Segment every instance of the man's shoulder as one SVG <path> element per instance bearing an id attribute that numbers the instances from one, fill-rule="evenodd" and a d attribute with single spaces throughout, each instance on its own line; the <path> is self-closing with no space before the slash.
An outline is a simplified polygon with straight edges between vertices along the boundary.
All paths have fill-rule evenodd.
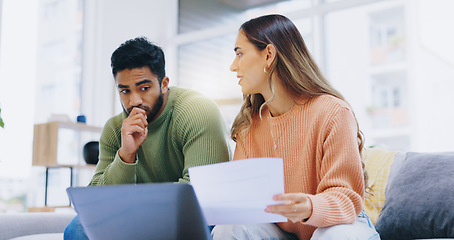
<path id="1" fill-rule="evenodd" d="M 175 87 L 172 87 L 171 90 L 172 91 L 174 92 L 174 99 L 179 102 L 182 103 L 183 103 L 188 100 L 192 100 L 203 99 L 211 100 L 209 98 L 205 96 L 201 93 L 197 91 L 191 89 Z"/>
<path id="2" fill-rule="evenodd" d="M 126 116 L 124 112 L 123 112 L 114 116 L 107 120 L 107 121 L 104 126 L 104 128 L 109 128 L 116 129 L 121 128 L 123 121 L 124 120 Z"/>
<path id="3" fill-rule="evenodd" d="M 215 102 L 211 99 L 196 91 L 190 89 L 178 88 L 173 87 L 172 91 L 175 91 L 175 95 L 173 101 L 174 113 L 179 114 L 177 113 L 186 112 L 184 113 L 194 112 L 195 114 L 208 111 L 209 112 L 216 110 L 217 106 Z"/>

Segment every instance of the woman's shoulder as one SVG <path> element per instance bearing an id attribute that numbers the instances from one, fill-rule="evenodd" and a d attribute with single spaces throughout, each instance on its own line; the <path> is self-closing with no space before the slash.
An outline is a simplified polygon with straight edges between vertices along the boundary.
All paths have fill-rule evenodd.
<path id="1" fill-rule="evenodd" d="M 347 102 L 334 96 L 326 94 L 322 95 L 314 96 L 305 102 L 299 105 L 299 114 L 306 117 L 312 119 L 313 121 L 324 122 L 323 118 L 328 121 L 332 120 L 336 116 L 346 114 L 352 114 L 352 110 Z"/>
<path id="2" fill-rule="evenodd" d="M 345 101 L 337 97 L 327 94 L 323 94 L 321 95 L 315 96 L 311 98 L 308 102 L 309 105 L 315 108 L 327 108 L 332 109 L 330 108 L 336 109 L 343 108 L 350 109 L 350 108 L 349 104 Z"/>

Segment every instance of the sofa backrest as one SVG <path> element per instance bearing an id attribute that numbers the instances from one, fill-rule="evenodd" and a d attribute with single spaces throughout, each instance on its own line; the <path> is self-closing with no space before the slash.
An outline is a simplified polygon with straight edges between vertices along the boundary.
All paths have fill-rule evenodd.
<path id="1" fill-rule="evenodd" d="M 35 234 L 52 233 L 63 233 L 66 227 L 75 216 L 75 213 L 66 213 L 45 212 L 41 213 L 10 213 L 0 214 L 0 240 L 5 240 L 17 237 L 31 235 Z"/>

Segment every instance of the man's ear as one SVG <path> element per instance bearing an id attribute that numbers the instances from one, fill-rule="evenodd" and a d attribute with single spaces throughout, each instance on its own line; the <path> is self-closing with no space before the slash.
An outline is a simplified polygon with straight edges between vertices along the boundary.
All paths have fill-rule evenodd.
<path id="1" fill-rule="evenodd" d="M 274 45 L 270 44 L 268 44 L 264 50 L 264 52 L 266 55 L 266 63 L 268 68 L 271 67 L 271 66 L 274 61 L 276 57 L 276 49 Z"/>
<path id="2" fill-rule="evenodd" d="M 167 76 L 163 78 L 161 84 L 161 90 L 163 94 L 167 93 L 168 89 L 169 85 L 168 87 L 169 82 L 169 78 Z"/>

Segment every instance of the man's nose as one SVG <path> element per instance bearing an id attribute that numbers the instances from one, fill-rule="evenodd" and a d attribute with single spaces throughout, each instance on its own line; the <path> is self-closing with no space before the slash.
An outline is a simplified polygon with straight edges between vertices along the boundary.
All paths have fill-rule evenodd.
<path id="1" fill-rule="evenodd" d="M 130 99 L 130 105 L 133 106 L 138 106 L 142 104 L 143 102 L 141 97 L 140 94 L 136 93 L 132 93 Z"/>

